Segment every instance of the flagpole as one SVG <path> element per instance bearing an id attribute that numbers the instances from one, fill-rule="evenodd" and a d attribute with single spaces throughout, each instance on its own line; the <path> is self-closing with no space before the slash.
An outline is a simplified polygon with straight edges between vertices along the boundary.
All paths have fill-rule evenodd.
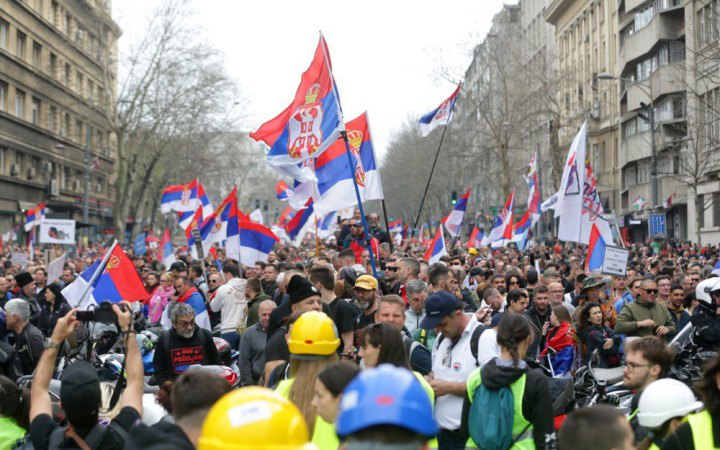
<path id="1" fill-rule="evenodd" d="M 114 249 L 118 243 L 115 239 L 113 243 L 105 254 L 101 263 L 95 271 L 90 279 L 84 288 L 80 297 L 76 305 L 79 307 L 82 304 L 90 289 L 104 269 L 111 254 Z"/>
<path id="2" fill-rule="evenodd" d="M 421 201 L 418 212 L 415 219 L 414 226 L 413 236 L 415 235 L 415 231 L 419 222 L 431 181 L 434 172 L 441 148 L 447 129 L 449 124 L 444 126 L 436 153 L 434 159 L 431 169 Z M 454 104 L 453 102 L 450 113 L 452 113 L 452 109 L 454 109 Z"/>
<path id="3" fill-rule="evenodd" d="M 381 201 L 386 229 L 388 234 L 391 253 L 394 252 L 394 245 L 392 237 L 390 232 L 389 225 L 388 217 L 386 208 L 386 204 L 384 198 Z"/>
<path id="4" fill-rule="evenodd" d="M 394 243 L 392 237 L 390 233 L 389 224 L 385 201 L 384 196 L 384 191 L 382 185 L 381 175 L 379 168 L 376 170 L 378 178 L 378 181 L 382 195 L 381 201 L 386 229 L 389 237 L 391 253 L 394 252 Z M 367 111 L 364 112 L 365 115 L 367 128 L 370 135 L 371 148 L 373 153 L 373 158 L 377 166 L 378 160 L 375 153 L 374 148 L 373 135 L 370 124 L 369 115 Z"/>
<path id="5" fill-rule="evenodd" d="M 319 242 L 318 225 L 318 221 L 317 214 L 314 218 L 315 224 L 315 256 L 319 256 Z"/>

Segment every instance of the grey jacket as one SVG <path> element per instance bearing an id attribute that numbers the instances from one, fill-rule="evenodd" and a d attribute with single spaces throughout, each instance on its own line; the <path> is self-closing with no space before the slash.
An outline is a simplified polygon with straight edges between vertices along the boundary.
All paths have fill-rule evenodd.
<path id="1" fill-rule="evenodd" d="M 242 336 L 240 344 L 239 366 L 240 372 L 241 385 L 246 386 L 257 385 L 260 378 L 263 373 L 265 364 L 265 348 L 267 340 L 267 332 L 262 328 L 259 322 L 247 329 Z"/>

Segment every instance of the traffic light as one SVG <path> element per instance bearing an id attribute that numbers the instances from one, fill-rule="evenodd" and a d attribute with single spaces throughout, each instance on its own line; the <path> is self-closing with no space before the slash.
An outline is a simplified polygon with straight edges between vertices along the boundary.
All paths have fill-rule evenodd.
<path id="1" fill-rule="evenodd" d="M 455 190 L 451 192 L 451 202 L 453 206 L 457 203 L 457 190 L 456 192 Z"/>
<path id="2" fill-rule="evenodd" d="M 255 209 L 260 209 L 260 199 L 256 199 L 255 202 Z"/>

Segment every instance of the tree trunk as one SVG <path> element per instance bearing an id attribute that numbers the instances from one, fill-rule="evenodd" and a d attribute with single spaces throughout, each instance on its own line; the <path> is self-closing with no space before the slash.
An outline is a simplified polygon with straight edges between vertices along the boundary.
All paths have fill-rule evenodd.
<path id="1" fill-rule="evenodd" d="M 696 235 L 696 239 L 698 247 L 702 247 L 701 234 L 701 215 L 704 214 L 704 204 L 702 197 L 698 195 L 696 186 L 693 188 L 694 194 L 694 205 L 696 213 L 695 215 Z"/>
<path id="2" fill-rule="evenodd" d="M 552 120 L 550 124 L 550 147 L 549 152 L 551 157 L 552 169 L 552 174 L 553 192 L 557 192 L 560 188 L 561 182 L 561 178 L 564 168 L 565 156 L 560 148 L 558 138 L 559 128 L 559 124 L 558 120 Z"/>
<path id="3" fill-rule="evenodd" d="M 500 158 L 501 180 L 501 184 L 503 196 L 505 199 L 509 196 L 512 189 L 512 184 L 511 179 L 508 149 L 507 143 L 500 143 Z"/>

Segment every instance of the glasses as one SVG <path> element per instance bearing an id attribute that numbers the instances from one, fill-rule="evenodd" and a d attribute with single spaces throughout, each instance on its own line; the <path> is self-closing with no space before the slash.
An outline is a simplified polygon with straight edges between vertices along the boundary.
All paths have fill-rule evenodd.
<path id="1" fill-rule="evenodd" d="M 655 365 L 655 364 L 648 363 L 650 364 L 641 364 L 630 362 L 626 362 L 625 360 L 622 365 L 623 367 L 627 367 L 632 373 L 635 369 L 642 367 L 651 367 Z"/>
<path id="2" fill-rule="evenodd" d="M 194 320 L 186 321 L 181 320 L 177 320 L 176 323 L 178 326 L 186 328 L 190 328 L 190 327 L 194 326 L 195 323 Z"/>
<path id="3" fill-rule="evenodd" d="M 350 227 L 356 228 L 360 228 L 363 226 L 360 224 L 351 224 Z"/>
<path id="4" fill-rule="evenodd" d="M 516 281 L 511 281 L 507 284 L 510 285 L 518 285 L 520 284 Z"/>
<path id="5" fill-rule="evenodd" d="M 660 291 L 657 289 L 648 289 L 640 288 L 644 291 L 649 294 L 656 294 Z"/>
<path id="6" fill-rule="evenodd" d="M 385 269 L 386 271 L 397 272 L 398 268 L 399 267 L 387 267 L 387 265 Z"/>
<path id="7" fill-rule="evenodd" d="M 217 280 L 211 280 L 213 279 L 209 280 L 209 283 L 216 283 L 219 281 Z"/>

